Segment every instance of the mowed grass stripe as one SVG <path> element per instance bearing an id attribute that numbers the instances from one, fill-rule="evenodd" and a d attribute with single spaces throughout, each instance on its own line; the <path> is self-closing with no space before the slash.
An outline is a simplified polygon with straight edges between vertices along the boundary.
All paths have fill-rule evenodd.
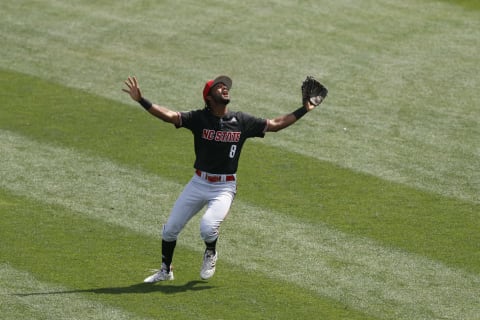
<path id="1" fill-rule="evenodd" d="M 42 320 L 67 319 L 71 320 L 76 319 L 83 319 L 109 320 L 146 319 L 133 314 L 86 298 L 79 293 L 60 294 L 63 292 L 69 292 L 67 288 L 37 280 L 34 276 L 27 272 L 18 270 L 7 264 L 0 264 L 0 297 L 1 305 L 0 310 L 2 320 L 8 320 L 29 319 Z"/>
<path id="2" fill-rule="evenodd" d="M 147 236 L 104 221 L 74 213 L 64 208 L 15 195 L 0 188 L 0 211 L 2 215 L 0 230 L 2 245 L 0 249 L 0 264 L 6 262 L 19 270 L 26 270 L 43 282 L 59 284 L 67 289 L 55 290 L 35 288 L 24 294 L 29 296 L 81 294 L 92 301 L 98 301 L 136 314 L 157 319 L 239 319 L 313 319 L 346 319 L 369 320 L 373 318 L 331 299 L 320 297 L 316 294 L 285 282 L 269 278 L 258 272 L 249 272 L 238 266 L 222 260 L 222 271 L 210 281 L 201 281 L 198 274 L 203 254 L 180 245 L 175 260 L 176 280 L 154 285 L 141 283 L 142 278 L 151 273 L 151 266 L 158 266 L 159 254 L 159 242 L 157 237 Z M 12 314 L 17 310 L 19 315 L 24 315 L 22 306 L 16 305 L 12 307 Z M 0 295 L 0 306 L 4 304 Z M 9 292 L 14 295 L 18 290 Z"/>
<path id="3" fill-rule="evenodd" d="M 222 236 L 221 257 L 232 264 L 309 289 L 320 295 L 340 301 L 350 307 L 381 318 L 393 315 L 398 319 L 432 319 L 444 317 L 454 319 L 475 319 L 480 309 L 480 276 L 453 269 L 425 258 L 382 246 L 373 241 L 339 232 L 321 224 L 310 224 L 272 211 L 264 210 L 241 201 L 237 201 L 225 225 L 225 236 Z M 3 151 L 0 160 L 3 164 L 0 186 L 19 194 L 47 203 L 59 205 L 84 215 L 122 226 L 153 236 L 158 235 L 160 226 L 180 189 L 180 185 L 159 177 L 121 166 L 104 159 L 86 156 L 76 151 L 35 142 L 11 132 L 2 130 L 0 144 Z M 181 244 L 194 250 L 201 251 L 202 247 L 198 237 L 198 225 L 194 220 L 182 234 Z M 156 193 L 145 192 L 154 188 Z"/>

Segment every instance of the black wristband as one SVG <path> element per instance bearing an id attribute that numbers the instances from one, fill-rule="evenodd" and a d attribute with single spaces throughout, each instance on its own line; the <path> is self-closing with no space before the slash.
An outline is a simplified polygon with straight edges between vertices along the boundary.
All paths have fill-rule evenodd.
<path id="1" fill-rule="evenodd" d="M 305 106 L 303 106 L 299 108 L 292 113 L 296 118 L 297 120 L 304 116 L 308 111 L 307 110 Z"/>
<path id="2" fill-rule="evenodd" d="M 142 97 L 138 102 L 144 109 L 148 111 L 152 106 L 152 103 L 148 100 Z"/>

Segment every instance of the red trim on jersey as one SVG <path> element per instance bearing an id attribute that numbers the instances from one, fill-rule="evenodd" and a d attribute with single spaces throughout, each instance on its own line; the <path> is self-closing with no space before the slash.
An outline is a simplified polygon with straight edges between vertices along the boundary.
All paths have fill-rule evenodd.
<path id="1" fill-rule="evenodd" d="M 268 130 L 270 120 L 268 119 L 266 119 L 266 124 L 264 129 L 263 131 L 264 135 Z"/>
<path id="2" fill-rule="evenodd" d="M 182 127 L 182 117 L 180 112 L 177 112 L 177 115 L 179 119 L 179 124 L 174 126 L 176 126 L 176 128 L 178 128 Z"/>

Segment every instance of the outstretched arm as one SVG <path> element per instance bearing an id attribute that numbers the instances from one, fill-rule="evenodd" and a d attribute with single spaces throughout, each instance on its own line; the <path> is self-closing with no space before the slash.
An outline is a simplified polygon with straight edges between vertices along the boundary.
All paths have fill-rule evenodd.
<path id="1" fill-rule="evenodd" d="M 169 109 L 169 108 L 152 103 L 143 97 L 139 86 L 136 77 L 127 77 L 129 78 L 124 82 L 128 89 L 123 88 L 122 91 L 128 93 L 133 100 L 137 102 L 145 108 L 149 113 L 162 120 L 171 123 L 175 125 L 179 125 L 180 121 L 179 114 L 175 111 Z"/>
<path id="2" fill-rule="evenodd" d="M 268 119 L 267 132 L 276 132 L 281 130 L 291 125 L 297 121 L 301 117 L 316 107 L 307 100 L 302 107 L 291 113 L 277 117 L 273 119 Z"/>

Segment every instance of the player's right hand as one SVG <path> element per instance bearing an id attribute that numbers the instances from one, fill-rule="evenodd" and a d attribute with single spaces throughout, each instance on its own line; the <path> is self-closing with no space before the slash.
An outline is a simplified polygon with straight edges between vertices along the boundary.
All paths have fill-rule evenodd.
<path id="1" fill-rule="evenodd" d="M 137 101 L 137 102 L 141 100 L 142 96 L 141 91 L 138 85 L 138 82 L 135 76 L 131 77 L 130 75 L 127 80 L 124 82 L 128 89 L 122 88 L 122 91 L 128 93 L 133 100 Z"/>

